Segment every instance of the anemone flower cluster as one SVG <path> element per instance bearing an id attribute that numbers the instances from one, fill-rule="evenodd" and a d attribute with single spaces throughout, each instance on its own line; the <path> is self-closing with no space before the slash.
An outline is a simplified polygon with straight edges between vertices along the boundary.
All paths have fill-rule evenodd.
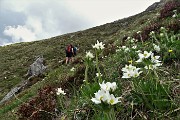
<path id="1" fill-rule="evenodd" d="M 92 47 L 99 50 L 102 49 L 100 50 L 104 49 L 104 47 L 105 43 L 104 45 L 101 41 L 100 43 L 97 39 L 97 43 L 94 45 Z"/>
<path id="2" fill-rule="evenodd" d="M 151 69 L 152 70 L 157 69 L 157 67 L 162 65 L 161 61 L 157 59 L 161 58 L 159 57 L 161 56 L 154 56 L 154 53 L 152 53 L 151 56 L 151 64 L 144 67 L 146 69 Z"/>
<path id="3" fill-rule="evenodd" d="M 56 94 L 58 95 L 62 94 L 65 95 L 66 94 L 63 89 L 62 91 L 62 88 L 58 88 Z"/>
<path id="4" fill-rule="evenodd" d="M 131 47 L 133 48 L 131 49 L 136 49 L 138 47 L 135 45 Z"/>
<path id="5" fill-rule="evenodd" d="M 124 46 L 122 46 L 122 50 L 124 50 L 124 52 L 129 52 L 130 50 L 128 47 Z"/>
<path id="6" fill-rule="evenodd" d="M 104 82 L 103 80 L 102 84 L 99 84 L 101 88 L 98 92 L 94 93 L 95 95 L 95 97 L 91 99 L 95 104 L 99 104 L 103 102 L 109 104 L 109 105 L 113 105 L 118 103 L 122 101 L 120 101 L 118 100 L 122 97 L 116 97 L 112 94 L 110 94 L 110 92 L 115 90 L 117 87 L 116 83 L 115 82 L 111 83 L 110 82 L 104 83 Z"/>
<path id="7" fill-rule="evenodd" d="M 94 55 L 89 51 L 90 52 L 86 52 L 86 58 L 90 59 L 94 58 Z"/>
<path id="8" fill-rule="evenodd" d="M 140 68 L 136 68 L 136 66 L 132 66 L 132 64 L 128 65 L 130 66 L 126 65 L 124 66 L 126 67 L 122 68 L 123 74 L 122 78 L 128 78 L 137 77 L 143 72 L 138 70 L 140 70 Z"/>
<path id="9" fill-rule="evenodd" d="M 157 69 L 157 67 L 162 65 L 161 61 L 157 59 L 161 58 L 159 57 L 161 56 L 155 56 L 153 52 L 152 54 L 151 50 L 150 52 L 144 51 L 144 53 L 140 53 L 142 52 L 138 53 L 139 59 L 135 62 L 141 63 L 139 62 L 143 62 L 144 59 L 148 59 L 150 62 L 148 63 L 151 63 L 147 65 L 143 68 L 147 69 L 151 69 L 152 70 Z M 160 50 L 159 46 L 158 46 L 154 44 L 154 49 L 156 49 L 156 51 L 160 51 Z M 152 59 L 149 59 L 150 58 Z"/>

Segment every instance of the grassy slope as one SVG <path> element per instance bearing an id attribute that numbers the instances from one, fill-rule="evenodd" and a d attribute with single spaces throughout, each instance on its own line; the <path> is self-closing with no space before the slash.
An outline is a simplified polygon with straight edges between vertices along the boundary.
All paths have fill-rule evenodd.
<path id="1" fill-rule="evenodd" d="M 122 39 L 123 35 L 126 33 L 131 32 L 131 31 L 133 27 L 133 30 L 139 29 L 139 21 L 150 19 L 154 16 L 155 13 L 151 13 L 147 15 L 145 13 L 141 13 L 141 14 L 127 18 L 100 26 L 96 27 L 83 31 L 81 31 L 64 35 L 55 37 L 48 39 L 40 41 L 33 42 L 27 43 L 21 43 L 10 45 L 4 47 L 0 47 L 0 62 L 1 60 L 0 67 L 0 91 L 1 91 L 0 95 L 0 99 L 12 88 L 21 81 L 24 80 L 23 75 L 25 75 L 30 64 L 32 64 L 35 59 L 35 57 L 39 55 L 43 55 L 46 60 L 46 62 L 49 67 L 49 69 L 52 69 L 58 65 L 57 63 L 65 57 L 64 49 L 67 44 L 71 43 L 78 46 L 80 50 L 79 52 L 79 56 L 85 53 L 85 50 L 87 50 L 91 48 L 91 44 L 96 42 L 94 41 L 98 40 L 103 41 L 105 44 L 109 42 L 113 42 L 118 39 Z"/>

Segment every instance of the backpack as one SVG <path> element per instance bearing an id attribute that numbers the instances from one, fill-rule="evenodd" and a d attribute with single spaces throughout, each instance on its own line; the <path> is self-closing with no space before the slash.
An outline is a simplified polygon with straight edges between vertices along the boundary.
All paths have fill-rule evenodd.
<path id="1" fill-rule="evenodd" d="M 67 46 L 66 50 L 68 53 L 72 52 L 72 48 L 69 44 L 69 46 Z"/>
<path id="2" fill-rule="evenodd" d="M 74 47 L 73 48 L 74 53 L 76 53 L 77 49 L 78 48 Z"/>

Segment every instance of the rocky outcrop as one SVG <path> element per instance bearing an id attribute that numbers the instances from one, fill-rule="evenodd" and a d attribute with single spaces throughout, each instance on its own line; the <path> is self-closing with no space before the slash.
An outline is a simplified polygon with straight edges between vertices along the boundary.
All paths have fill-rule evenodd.
<path id="1" fill-rule="evenodd" d="M 9 100 L 16 94 L 20 92 L 22 89 L 23 88 L 27 85 L 28 82 L 26 81 L 28 80 L 24 81 L 20 84 L 12 89 L 0 102 L 0 104 Z"/>
<path id="2" fill-rule="evenodd" d="M 146 11 L 150 11 L 154 10 L 159 6 L 160 2 L 156 2 L 154 3 L 145 10 Z"/>
<path id="3" fill-rule="evenodd" d="M 36 76 L 42 75 L 45 71 L 47 67 L 44 65 L 44 61 L 45 61 L 43 57 L 41 56 L 37 58 L 33 64 L 31 64 L 27 73 L 25 76 L 30 78 L 27 79 L 29 79 Z"/>
<path id="4" fill-rule="evenodd" d="M 8 93 L 6 95 L 0 102 L 0 104 L 9 100 L 16 94 L 17 94 L 24 89 L 34 84 L 38 81 L 37 77 L 44 74 L 45 71 L 47 67 L 44 64 L 44 58 L 42 57 L 38 57 L 33 64 L 31 64 L 27 73 L 25 76 L 29 78 L 28 79 L 23 81 L 15 87 Z M 32 79 L 35 78 L 34 80 Z"/>

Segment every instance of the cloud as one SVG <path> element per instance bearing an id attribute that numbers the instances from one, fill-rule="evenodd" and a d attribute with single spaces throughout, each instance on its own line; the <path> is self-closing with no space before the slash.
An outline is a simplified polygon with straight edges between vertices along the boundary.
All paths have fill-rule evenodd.
<path id="1" fill-rule="evenodd" d="M 8 36 L 12 37 L 12 41 L 13 43 L 20 42 L 29 42 L 35 40 L 36 40 L 36 34 L 34 33 L 29 29 L 25 26 L 21 26 L 19 24 L 16 28 L 16 26 L 7 26 L 4 31 L 4 34 Z"/>
<path id="2" fill-rule="evenodd" d="M 83 19 L 78 13 L 73 13 L 73 11 L 70 11 L 66 5 L 63 0 L 62 1 L 56 0 L 50 0 L 52 1 L 47 0 L 29 1 L 25 0 L 21 1 L 11 0 L 2 0 L 0 3 L 2 6 L 2 11 L 6 11 L 6 14 L 2 14 L 1 10 L 0 13 L 4 21 L 0 22 L 0 28 L 5 28 L 0 30 L 0 34 L 2 34 L 3 38 L 7 37 L 11 40 L 6 42 L 16 43 L 19 42 L 24 42 L 37 40 L 44 39 L 48 38 L 67 33 L 73 32 L 87 28 L 91 27 L 91 23 L 87 20 Z M 7 23 L 4 19 L 9 20 L 13 20 L 18 19 L 19 21 L 14 24 L 10 22 Z M 24 19 L 20 19 L 22 15 Z M 7 39 L 3 39 L 4 43 Z M 2 45 L 1 41 L 0 45 Z M 8 15 L 11 14 L 11 16 Z"/>
<path id="3" fill-rule="evenodd" d="M 99 25 L 114 21 L 131 15 L 136 14 L 146 9 L 150 5 L 154 2 L 159 0 L 151 0 L 151 2 L 146 0 L 140 0 L 136 1 L 128 0 L 124 1 L 116 0 L 75 0 L 77 1 L 71 0 L 13 0 L 0 0 L 0 35 L 3 41 L 4 42 L 0 42 L 0 45 L 6 43 L 24 42 L 37 40 L 44 39 L 52 37 L 63 34 L 77 31 L 82 30 Z"/>

